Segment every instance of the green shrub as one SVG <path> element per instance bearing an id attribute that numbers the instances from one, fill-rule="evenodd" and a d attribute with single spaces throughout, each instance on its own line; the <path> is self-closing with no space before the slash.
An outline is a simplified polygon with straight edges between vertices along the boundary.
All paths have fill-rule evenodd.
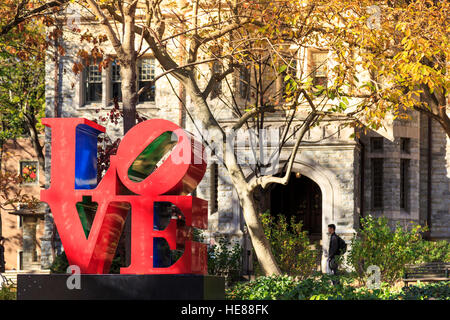
<path id="1" fill-rule="evenodd" d="M 51 266 L 50 267 L 50 272 L 53 273 L 67 273 L 67 268 L 69 267 L 69 263 L 66 256 L 65 252 L 62 252 L 60 255 L 56 256 Z M 124 267 L 124 265 L 123 261 L 120 256 L 116 256 L 113 260 L 111 266 L 109 274 L 120 274 L 120 268 Z"/>
<path id="2" fill-rule="evenodd" d="M 372 265 L 379 266 L 381 273 L 381 280 L 392 284 L 403 276 L 406 264 L 415 262 L 418 257 L 418 248 L 423 240 L 421 238 L 422 227 L 418 225 L 413 225 L 409 231 L 399 225 L 393 230 L 389 227 L 387 217 L 375 218 L 371 216 L 361 219 L 362 227 L 358 235 L 352 240 L 351 249 L 347 257 L 347 262 L 355 271 L 361 281 L 365 282 L 367 268 Z"/>
<path id="3" fill-rule="evenodd" d="M 418 257 L 415 263 L 420 263 L 441 262 L 450 262 L 450 244 L 447 240 L 435 241 L 426 241 L 422 240 L 417 246 L 417 251 Z"/>
<path id="4" fill-rule="evenodd" d="M 387 284 L 383 284 L 381 288 L 377 290 L 369 290 L 365 288 L 357 288 L 351 285 L 353 281 L 351 277 L 344 275 L 339 277 L 339 282 L 336 286 L 332 284 L 332 280 L 336 280 L 335 276 L 317 273 L 314 276 L 301 280 L 286 275 L 282 276 L 260 277 L 253 281 L 241 283 L 226 291 L 226 298 L 232 300 L 262 300 L 266 299 L 279 300 L 332 300 L 385 299 L 394 297 Z"/>
<path id="5" fill-rule="evenodd" d="M 425 300 L 429 299 L 450 300 L 450 281 L 444 282 L 414 285 L 409 287 L 399 288 L 394 287 L 385 282 L 382 282 L 379 289 L 369 289 L 365 287 L 357 287 L 351 275 L 339 276 L 339 284 L 333 286 L 332 281 L 334 276 L 323 274 L 316 274 L 312 277 L 299 281 L 290 276 L 282 276 L 260 277 L 253 281 L 238 284 L 226 291 L 226 298 L 230 300 L 262 300 L 266 299 L 279 300 Z"/>
<path id="6" fill-rule="evenodd" d="M 229 286 L 240 278 L 242 267 L 242 248 L 238 241 L 231 242 L 229 238 L 225 236 L 217 237 L 217 243 L 215 244 L 208 243 L 205 238 L 203 231 L 199 229 L 194 228 L 193 233 L 193 239 L 194 241 L 207 244 L 208 274 L 225 277 L 227 286 Z M 170 253 L 178 255 L 172 260 L 175 261 L 184 253 L 181 251 L 173 251 Z"/>
<path id="7" fill-rule="evenodd" d="M 10 285 L 6 286 L 0 287 L 0 300 L 16 300 L 17 294 L 17 290 L 15 285 Z"/>
<path id="8" fill-rule="evenodd" d="M 211 275 L 224 276 L 226 280 L 227 285 L 230 285 L 239 279 L 242 268 L 242 248 L 238 242 L 231 243 L 228 237 L 218 237 L 218 244 L 208 245 L 208 273 Z"/>
<path id="9" fill-rule="evenodd" d="M 66 273 L 69 266 L 69 265 L 65 252 L 62 252 L 62 253 L 56 256 L 51 266 L 50 267 L 50 272 L 53 273 Z"/>
<path id="10" fill-rule="evenodd" d="M 276 276 L 258 277 L 256 280 L 248 282 L 240 283 L 231 288 L 226 290 L 226 298 L 232 300 L 273 300 L 280 299 L 288 292 L 292 291 L 295 287 L 297 283 L 293 277 L 285 275 L 281 276 Z"/>
<path id="11" fill-rule="evenodd" d="M 419 283 L 415 285 L 403 288 L 401 294 L 400 292 L 399 298 L 405 300 L 426 300 L 430 299 L 443 300 L 450 300 L 450 281 L 440 281 L 442 282 L 430 283 Z"/>
<path id="12" fill-rule="evenodd" d="M 391 299 L 395 296 L 395 291 L 392 290 L 387 283 L 382 283 L 379 289 L 370 290 L 364 287 L 357 287 L 351 274 L 341 275 L 337 277 L 333 275 L 322 274 L 318 274 L 314 277 L 312 277 L 299 282 L 292 291 L 288 292 L 282 297 L 283 299 L 304 300 L 368 300 Z M 333 285 L 333 280 L 338 280 L 337 284 Z"/>
<path id="13" fill-rule="evenodd" d="M 290 292 L 286 293 L 284 297 L 289 299 L 302 300 L 328 300 L 355 299 L 359 296 L 353 292 L 354 288 L 350 286 L 351 278 L 340 276 L 338 284 L 334 285 L 332 284 L 332 280 L 336 278 L 334 275 L 321 274 L 313 278 L 309 278 L 302 281 Z"/>
<path id="14" fill-rule="evenodd" d="M 226 285 L 230 286 L 235 282 L 239 280 L 242 272 L 242 257 L 243 249 L 238 241 L 232 241 L 226 236 L 217 237 L 217 243 L 212 244 L 206 241 L 203 231 L 194 228 L 193 237 L 194 241 L 207 244 L 208 248 L 207 252 L 208 256 L 208 274 L 225 277 Z"/>
<path id="15" fill-rule="evenodd" d="M 318 250 L 311 249 L 311 245 L 307 231 L 302 231 L 302 222 L 296 222 L 294 216 L 288 224 L 284 215 L 278 215 L 276 219 L 267 212 L 260 215 L 261 219 L 266 237 L 267 237 L 272 247 L 272 251 L 280 269 L 284 273 L 301 278 L 305 278 L 312 274 L 317 268 L 319 254 Z"/>

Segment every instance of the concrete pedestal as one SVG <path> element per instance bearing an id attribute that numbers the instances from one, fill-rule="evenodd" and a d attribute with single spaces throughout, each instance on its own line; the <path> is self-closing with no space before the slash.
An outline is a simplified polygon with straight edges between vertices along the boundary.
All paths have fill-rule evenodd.
<path id="1" fill-rule="evenodd" d="M 75 281 L 68 280 L 69 274 L 26 274 L 18 275 L 17 290 L 17 300 L 24 300 L 219 300 L 224 299 L 225 283 L 223 277 L 198 275 L 114 275 L 110 274 L 104 275 L 80 275 L 80 289 L 68 289 Z"/>

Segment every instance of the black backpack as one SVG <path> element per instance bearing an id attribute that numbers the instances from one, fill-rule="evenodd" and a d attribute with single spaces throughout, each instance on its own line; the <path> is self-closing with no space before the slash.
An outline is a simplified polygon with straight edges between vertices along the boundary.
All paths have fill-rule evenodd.
<path id="1" fill-rule="evenodd" d="M 336 235 L 338 240 L 338 254 L 341 255 L 345 253 L 347 249 L 347 245 L 345 241 L 340 237 Z"/>

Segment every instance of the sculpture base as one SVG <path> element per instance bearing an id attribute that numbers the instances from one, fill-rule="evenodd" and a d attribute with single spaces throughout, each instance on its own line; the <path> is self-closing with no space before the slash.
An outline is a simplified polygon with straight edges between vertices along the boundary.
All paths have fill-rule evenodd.
<path id="1" fill-rule="evenodd" d="M 224 299 L 225 282 L 223 277 L 203 275 L 129 275 L 107 274 L 103 275 L 91 274 L 80 274 L 80 289 L 68 289 L 67 280 L 72 275 L 66 274 L 20 274 L 17 280 L 17 300 L 24 300 L 220 300 Z M 68 284 L 77 283 L 72 278 Z"/>

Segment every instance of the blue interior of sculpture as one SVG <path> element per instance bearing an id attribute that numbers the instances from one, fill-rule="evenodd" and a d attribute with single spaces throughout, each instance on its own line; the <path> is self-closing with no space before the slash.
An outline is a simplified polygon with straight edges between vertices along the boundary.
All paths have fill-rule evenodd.
<path id="1" fill-rule="evenodd" d="M 76 127 L 76 141 L 75 164 L 75 189 L 94 189 L 97 185 L 97 137 L 101 132 L 87 125 L 82 124 Z"/>

